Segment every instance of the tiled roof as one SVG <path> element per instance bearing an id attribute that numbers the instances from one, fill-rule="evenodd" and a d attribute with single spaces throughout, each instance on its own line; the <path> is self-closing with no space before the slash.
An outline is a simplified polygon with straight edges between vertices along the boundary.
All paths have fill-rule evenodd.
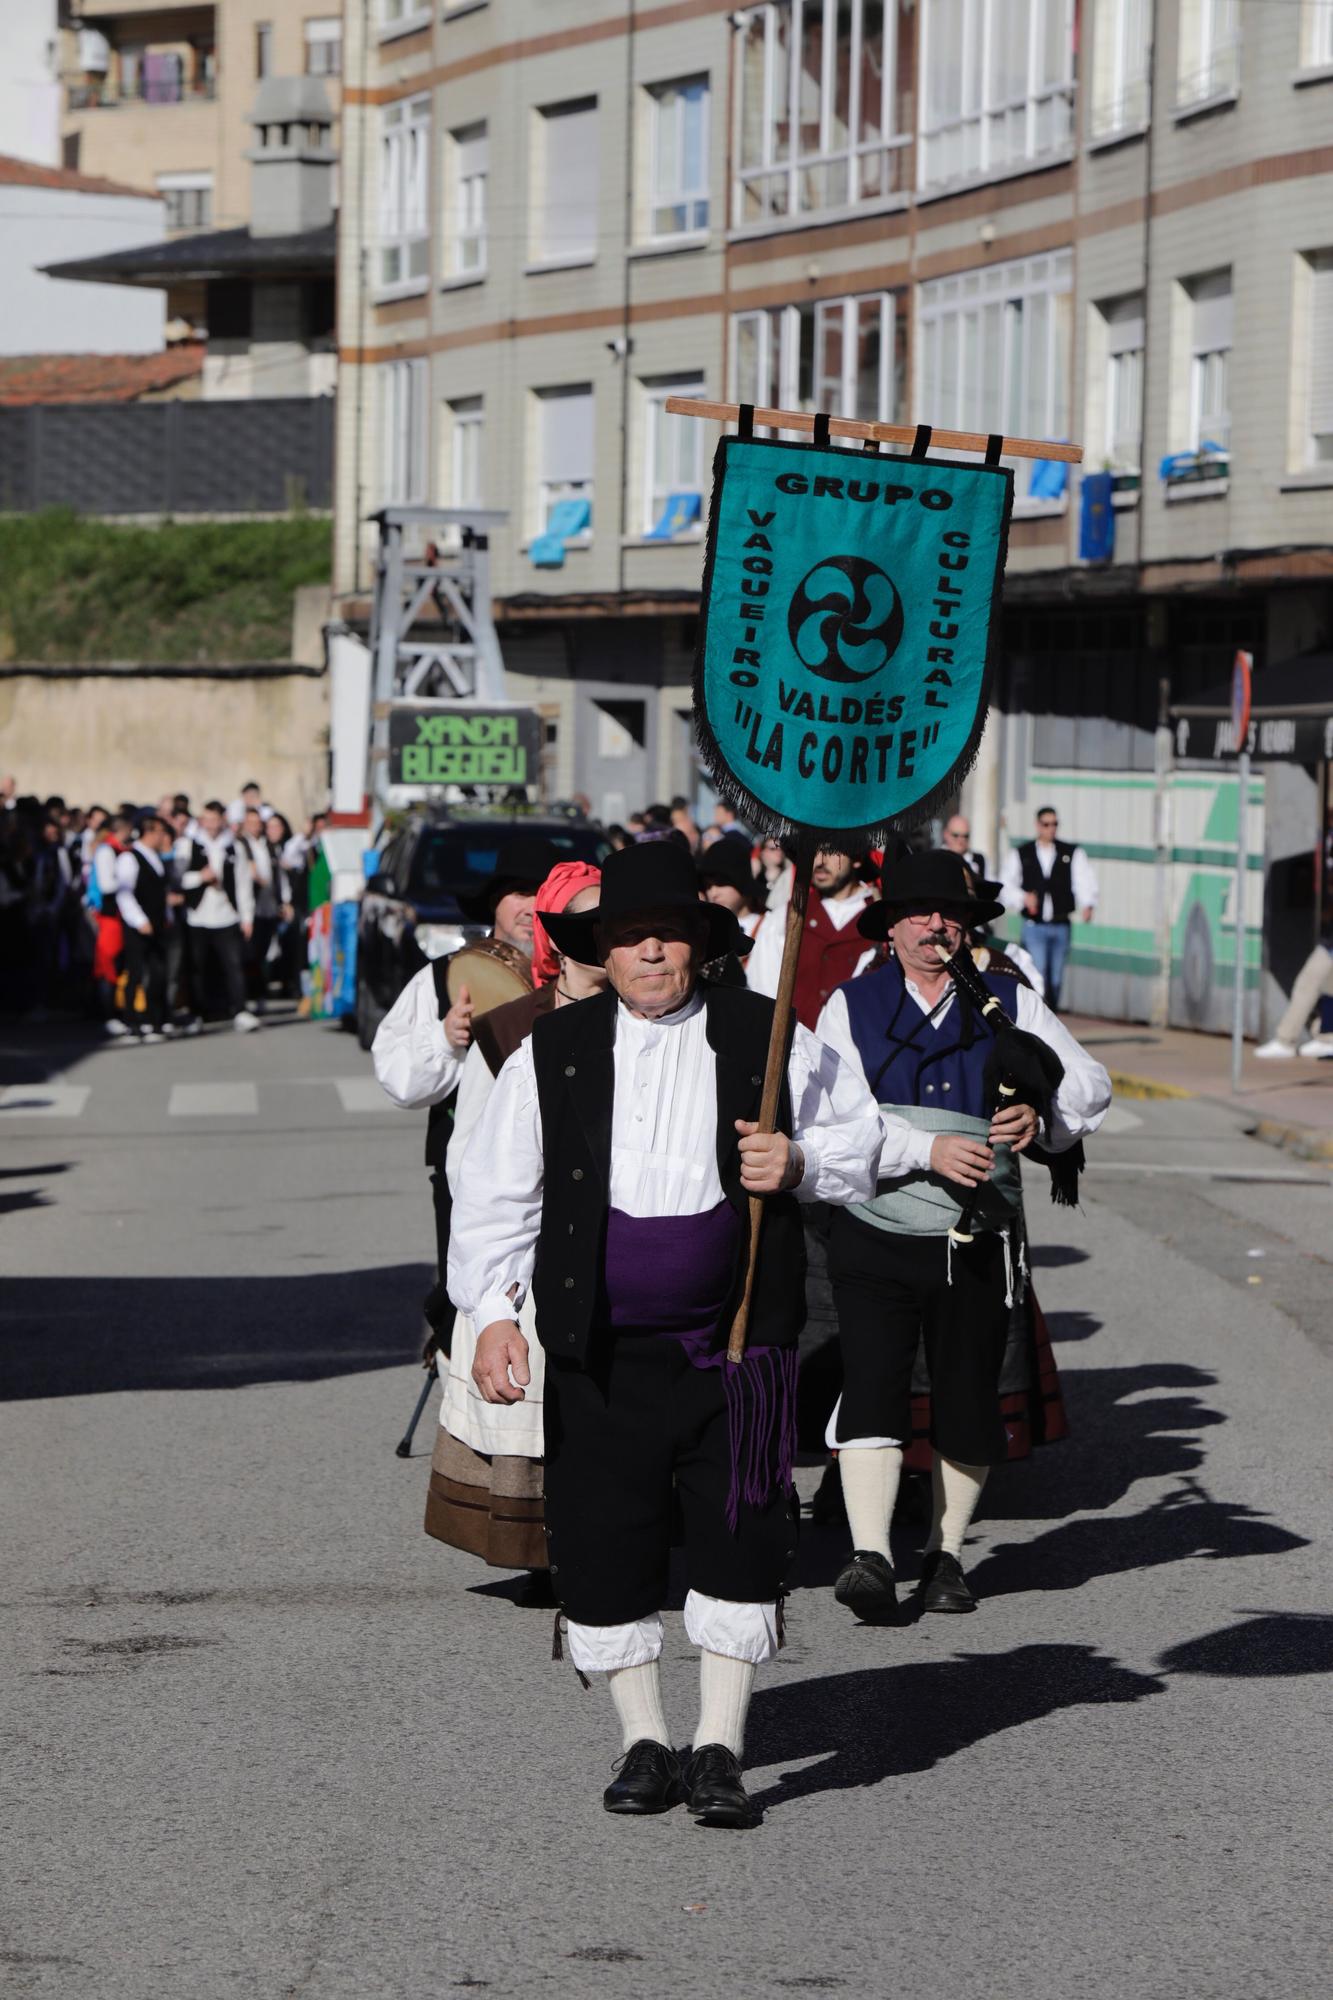
<path id="1" fill-rule="evenodd" d="M 56 354 L 0 357 L 0 405 L 97 402 L 130 402 L 201 374 L 205 350 L 203 342 L 188 341 L 175 344 L 162 352 L 140 355 Z"/>
<path id="2" fill-rule="evenodd" d="M 146 199 L 160 199 L 155 190 L 137 187 L 69 169 L 48 167 L 0 153 L 0 185 L 16 185 L 108 195 L 129 196 Z"/>

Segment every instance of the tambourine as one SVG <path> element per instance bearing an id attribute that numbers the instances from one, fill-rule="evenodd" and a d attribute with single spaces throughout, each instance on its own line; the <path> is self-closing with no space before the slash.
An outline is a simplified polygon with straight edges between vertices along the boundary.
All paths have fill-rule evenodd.
<path id="1" fill-rule="evenodd" d="M 532 991 L 533 983 L 530 960 L 520 949 L 489 936 L 464 946 L 450 956 L 446 969 L 446 987 L 451 1005 L 457 1001 L 464 986 L 469 991 L 474 1020 L 496 1007 Z"/>

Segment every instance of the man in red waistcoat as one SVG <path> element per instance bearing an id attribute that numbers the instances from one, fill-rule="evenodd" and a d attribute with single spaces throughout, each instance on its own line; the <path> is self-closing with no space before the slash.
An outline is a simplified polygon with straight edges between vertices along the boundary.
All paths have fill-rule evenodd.
<path id="1" fill-rule="evenodd" d="M 811 879 L 812 890 L 798 964 L 794 1009 L 802 1025 L 812 1029 L 831 992 L 871 964 L 876 954 L 858 931 L 856 920 L 875 894 L 861 864 L 848 854 L 822 848 L 815 859 Z M 767 913 L 745 968 L 749 989 L 775 998 L 784 943 L 785 909 L 781 904 Z"/>

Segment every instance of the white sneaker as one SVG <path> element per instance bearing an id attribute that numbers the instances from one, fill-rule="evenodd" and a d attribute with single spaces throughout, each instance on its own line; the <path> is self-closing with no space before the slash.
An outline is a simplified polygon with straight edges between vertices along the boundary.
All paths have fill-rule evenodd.
<path id="1" fill-rule="evenodd" d="M 1333 1038 L 1321 1037 L 1314 1037 L 1304 1043 L 1299 1050 L 1300 1057 L 1320 1060 L 1333 1060 Z"/>
<path id="2" fill-rule="evenodd" d="M 1255 1048 L 1254 1055 L 1260 1059 L 1293 1059 L 1296 1054 L 1296 1049 L 1279 1039 L 1275 1038 Z"/>
<path id="3" fill-rule="evenodd" d="M 104 1031 L 108 1039 L 122 1039 L 129 1035 L 130 1031 L 124 1022 L 116 1018 L 111 1018 L 104 1024 Z"/>
<path id="4" fill-rule="evenodd" d="M 181 1027 L 180 1032 L 186 1036 L 196 1036 L 202 1033 L 203 1027 L 202 1019 L 197 1015 L 189 1018 Z"/>
<path id="5" fill-rule="evenodd" d="M 145 1045 L 159 1043 L 165 1039 L 163 1034 L 150 1028 L 146 1028 L 139 1032 L 138 1038 L 141 1044 Z"/>
<path id="6" fill-rule="evenodd" d="M 258 1030 L 261 1024 L 256 1015 L 248 1009 L 243 1009 L 234 1017 L 233 1026 L 237 1032 L 250 1032 Z"/>

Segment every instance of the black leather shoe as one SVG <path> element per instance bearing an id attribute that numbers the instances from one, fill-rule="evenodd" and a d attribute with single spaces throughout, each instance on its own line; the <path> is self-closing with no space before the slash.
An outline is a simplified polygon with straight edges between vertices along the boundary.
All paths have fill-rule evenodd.
<path id="1" fill-rule="evenodd" d="M 895 1622 L 898 1610 L 894 1574 L 890 1565 L 882 1555 L 874 1551 L 857 1550 L 836 1580 L 834 1587 L 835 1600 L 849 1608 L 863 1622 L 878 1624 Z"/>
<path id="2" fill-rule="evenodd" d="M 620 1814 L 647 1815 L 663 1813 L 681 1802 L 685 1795 L 680 1760 L 675 1750 L 650 1739 L 641 1739 L 632 1745 L 619 1762 L 616 1777 L 604 1793 L 603 1802 L 607 1811 Z"/>
<path id="3" fill-rule="evenodd" d="M 961 1565 L 957 1558 L 943 1550 L 925 1555 L 919 1585 L 922 1610 L 926 1612 L 968 1613 L 977 1609 L 977 1601 L 966 1581 Z"/>
<path id="4" fill-rule="evenodd" d="M 758 1824 L 761 1815 L 745 1790 L 739 1760 L 726 1746 L 714 1743 L 705 1745 L 694 1752 L 688 1767 L 688 1809 L 703 1825 L 747 1828 Z"/>

